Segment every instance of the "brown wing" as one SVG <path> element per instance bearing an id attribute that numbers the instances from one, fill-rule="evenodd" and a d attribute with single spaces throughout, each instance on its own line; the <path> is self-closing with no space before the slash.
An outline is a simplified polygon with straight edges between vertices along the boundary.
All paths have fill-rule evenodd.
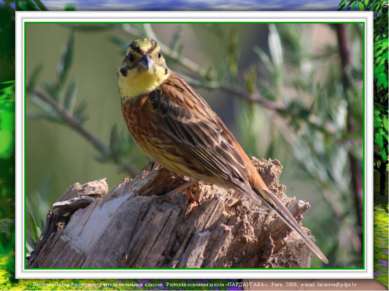
<path id="1" fill-rule="evenodd" d="M 209 182 L 224 184 L 237 187 L 243 190 L 248 188 L 248 180 L 246 168 L 247 156 L 244 152 L 240 152 L 241 148 L 232 134 L 216 114 L 202 98 L 193 91 L 190 87 L 183 79 L 176 75 L 172 75 L 167 81 L 160 86 L 160 89 L 150 93 L 149 97 L 153 110 L 153 116 L 158 124 L 160 134 L 164 136 L 164 145 L 165 150 L 172 150 L 172 156 L 180 156 L 180 160 L 193 176 L 205 176 L 209 177 Z M 220 181 L 215 181 L 215 177 L 219 177 Z"/>
<path id="2" fill-rule="evenodd" d="M 207 178 L 209 182 L 232 186 L 241 190 L 251 196 L 254 201 L 263 201 L 280 216 L 283 221 L 292 229 L 297 231 L 311 250 L 322 260 L 327 263 L 328 259 L 304 231 L 287 208 L 282 203 L 267 187 L 247 156 L 232 134 L 204 100 L 194 92 L 186 82 L 176 75 L 172 75 L 158 90 L 149 94 L 149 98 L 152 108 L 152 113 L 147 116 L 153 118 L 153 122 L 158 124 L 158 136 L 155 140 L 159 142 L 159 152 L 166 156 L 167 150 L 169 158 L 165 159 L 172 163 L 177 163 L 172 168 L 181 169 L 180 173 L 185 172 L 194 177 Z"/>

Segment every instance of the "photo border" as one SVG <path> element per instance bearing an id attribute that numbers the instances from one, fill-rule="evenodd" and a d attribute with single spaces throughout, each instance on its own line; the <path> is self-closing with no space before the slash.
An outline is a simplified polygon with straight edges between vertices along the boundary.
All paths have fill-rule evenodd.
<path id="1" fill-rule="evenodd" d="M 185 279 L 189 278 L 206 279 L 231 279 L 236 278 L 245 279 L 373 279 L 373 273 L 373 99 L 373 13 L 368 11 L 290 11 L 262 12 L 200 11 L 148 12 L 144 11 L 130 12 L 104 12 L 66 11 L 24 12 L 16 11 L 16 114 L 16 216 L 16 263 L 16 278 L 34 279 L 41 278 L 46 278 L 131 279 L 154 279 Z M 183 269 L 173 268 L 44 268 L 35 269 L 26 269 L 25 229 L 25 199 L 24 195 L 25 187 L 25 166 L 24 162 L 25 154 L 26 103 L 25 99 L 26 95 L 25 86 L 26 82 L 25 53 L 25 24 L 30 23 L 75 23 L 73 22 L 86 23 L 192 23 L 286 23 L 363 23 L 364 27 L 362 56 L 364 65 L 363 97 L 364 101 L 363 180 L 364 184 L 363 203 L 363 215 L 364 237 L 362 254 L 364 264 L 364 268 L 281 268 L 275 269 L 253 268 L 187 268 Z"/>

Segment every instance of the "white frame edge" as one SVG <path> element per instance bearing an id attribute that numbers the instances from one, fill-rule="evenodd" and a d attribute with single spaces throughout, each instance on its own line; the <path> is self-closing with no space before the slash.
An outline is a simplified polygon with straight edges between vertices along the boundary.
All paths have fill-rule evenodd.
<path id="1" fill-rule="evenodd" d="M 77 11 L 73 12 L 55 11 L 33 12 L 24 12 L 16 11 L 16 68 L 15 72 L 16 88 L 16 121 L 16 158 L 15 163 L 16 177 L 15 181 L 16 197 L 16 236 L 15 243 L 16 251 L 15 274 L 18 279 L 142 279 L 259 279 L 373 279 L 373 171 L 368 169 L 373 169 L 373 12 L 335 11 L 278 11 L 274 12 L 212 11 L 199 11 L 149 12 L 145 11 L 127 12 L 105 12 L 99 11 L 93 12 Z M 306 270 L 274 270 L 270 269 L 250 270 L 229 269 L 223 270 L 211 270 L 207 269 L 191 270 L 146 270 L 135 269 L 121 270 L 88 270 L 78 269 L 74 270 L 54 269 L 50 270 L 24 269 L 25 254 L 24 245 L 24 113 L 24 72 L 25 68 L 24 51 L 24 23 L 42 21 L 52 22 L 57 21 L 79 22 L 98 21 L 138 21 L 151 22 L 174 21 L 181 22 L 194 21 L 232 21 L 241 22 L 242 20 L 249 21 L 267 22 L 288 21 L 302 22 L 313 21 L 331 21 L 364 22 L 366 26 L 365 37 L 365 152 L 365 243 L 365 270 Z"/>

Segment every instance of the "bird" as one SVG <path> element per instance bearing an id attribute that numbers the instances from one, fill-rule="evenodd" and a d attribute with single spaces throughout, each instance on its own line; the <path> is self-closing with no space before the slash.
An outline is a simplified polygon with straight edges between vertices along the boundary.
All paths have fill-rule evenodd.
<path id="1" fill-rule="evenodd" d="M 327 257 L 305 232 L 288 209 L 268 187 L 248 156 L 237 140 L 221 119 L 211 108 L 203 98 L 189 85 L 182 76 L 170 69 L 167 65 L 160 46 L 157 41 L 151 38 L 140 38 L 132 41 L 128 46 L 124 57 L 118 71 L 118 86 L 121 99 L 122 112 L 129 131 L 138 146 L 149 156 L 167 169 L 180 176 L 190 177 L 194 181 L 200 181 L 239 191 L 259 204 L 263 203 L 277 214 L 290 229 L 296 231 L 310 250 L 324 263 L 328 263 Z"/>

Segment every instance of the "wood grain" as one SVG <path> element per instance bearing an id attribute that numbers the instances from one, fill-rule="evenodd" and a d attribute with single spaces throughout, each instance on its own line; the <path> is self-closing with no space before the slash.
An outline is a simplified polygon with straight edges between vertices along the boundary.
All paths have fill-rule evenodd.
<path id="1" fill-rule="evenodd" d="M 265 207 L 241 198 L 241 194 L 212 185 L 197 183 L 185 191 L 198 198 L 198 203 L 188 203 L 188 195 L 175 189 L 186 182 L 184 178 L 178 177 L 157 165 L 146 169 L 132 180 L 126 179 L 112 190 L 108 192 L 108 185 L 105 179 L 90 182 L 82 185 L 77 183 L 69 188 L 54 204 L 47 217 L 46 226 L 40 240 L 28 259 L 29 266 L 34 268 L 45 267 L 168 267 L 172 268 L 201 267 L 310 267 L 311 254 L 296 233 L 290 231 L 277 216 Z M 286 188 L 278 181 L 283 167 L 277 160 L 254 160 L 254 164 L 271 190 L 279 196 L 299 221 L 303 218 L 303 214 L 309 207 L 309 203 L 285 196 Z"/>

